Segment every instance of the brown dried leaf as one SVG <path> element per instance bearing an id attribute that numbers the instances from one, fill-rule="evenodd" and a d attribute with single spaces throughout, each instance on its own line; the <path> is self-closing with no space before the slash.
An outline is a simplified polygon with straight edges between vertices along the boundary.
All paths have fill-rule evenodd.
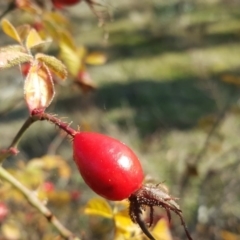
<path id="1" fill-rule="evenodd" d="M 4 19 L 3 19 L 1 23 L 3 31 L 4 31 L 4 33 L 15 40 L 20 43 L 22 42 L 20 37 L 16 29 L 15 28 L 8 20 Z"/>
<path id="2" fill-rule="evenodd" d="M 24 93 L 27 104 L 30 111 L 31 112 L 35 109 L 44 109 L 49 106 L 53 98 L 55 93 L 54 91 L 54 87 L 51 75 L 47 67 L 37 62 L 33 65 L 31 67 L 25 81 L 24 89 Z"/>
<path id="3" fill-rule="evenodd" d="M 12 45 L 14 46 L 3 47 L 5 48 L 0 48 L 0 70 L 3 69 L 7 68 L 20 64 L 31 61 L 32 60 L 32 56 L 26 53 L 25 54 L 25 50 L 22 46 L 18 45 Z"/>
<path id="4" fill-rule="evenodd" d="M 88 92 L 96 89 L 97 86 L 96 85 L 87 71 L 83 70 L 79 72 L 77 78 L 76 76 L 75 82 L 84 92 Z"/>
<path id="5" fill-rule="evenodd" d="M 42 62 L 47 65 L 47 66 L 54 74 L 60 78 L 60 79 L 65 80 L 67 76 L 67 71 L 65 66 L 61 61 L 54 57 L 50 56 L 41 53 L 37 53 L 35 57 L 39 62 Z"/>

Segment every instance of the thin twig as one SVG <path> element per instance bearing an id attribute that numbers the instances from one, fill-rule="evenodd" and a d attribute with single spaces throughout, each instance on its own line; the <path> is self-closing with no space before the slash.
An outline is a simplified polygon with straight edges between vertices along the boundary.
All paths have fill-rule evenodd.
<path id="1" fill-rule="evenodd" d="M 8 157 L 12 155 L 16 155 L 18 153 L 17 146 L 20 140 L 24 133 L 37 119 L 31 118 L 33 117 L 28 117 L 28 118 L 24 123 L 14 138 L 12 142 L 9 146 L 9 147 L 0 151 L 0 164 Z"/>
<path id="2" fill-rule="evenodd" d="M 9 3 L 6 10 L 5 10 L 1 13 L 0 18 L 1 19 L 7 14 L 13 10 L 16 9 L 15 1 L 13 1 Z"/>
<path id="3" fill-rule="evenodd" d="M 222 110 L 217 117 L 209 132 L 208 133 L 202 146 L 198 153 L 197 153 L 195 157 L 191 162 L 195 167 L 195 165 L 199 165 L 200 161 L 202 160 L 208 149 L 210 141 L 215 134 L 217 130 L 220 126 L 223 121 L 224 121 L 226 114 L 230 107 L 231 106 L 232 98 L 230 97 L 226 103 Z M 184 173 L 182 178 L 181 181 L 179 191 L 183 197 L 184 194 L 186 189 L 189 182 L 190 175 L 188 173 L 188 168 L 186 168 L 186 172 Z"/>
<path id="4" fill-rule="evenodd" d="M 42 202 L 38 199 L 36 195 L 23 185 L 16 179 L 4 169 L 5 168 L 0 167 L 0 178 L 3 179 L 8 182 L 24 195 L 28 202 L 42 213 L 45 217 L 56 229 L 64 239 L 71 240 L 80 240 L 78 237 L 74 236 L 74 234 L 64 226 L 62 224 Z"/>
<path id="5" fill-rule="evenodd" d="M 49 145 L 47 152 L 47 155 L 56 155 L 57 150 L 62 143 L 65 139 L 67 135 L 67 134 L 60 132 L 53 140 Z"/>

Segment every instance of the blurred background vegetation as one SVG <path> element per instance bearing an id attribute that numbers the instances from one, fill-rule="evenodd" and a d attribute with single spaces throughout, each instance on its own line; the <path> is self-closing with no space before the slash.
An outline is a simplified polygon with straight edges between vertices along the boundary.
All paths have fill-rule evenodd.
<path id="1" fill-rule="evenodd" d="M 101 132 L 112 136 L 126 143 L 137 153 L 147 176 L 157 182 L 165 181 L 172 195 L 180 198 L 179 202 L 193 239 L 240 240 L 240 195 L 239 191 L 240 177 L 239 157 L 240 153 L 240 107 L 239 103 L 240 91 L 240 2 L 236 0 L 143 0 L 121 1 L 107 0 L 101 2 L 104 10 L 109 12 L 112 17 L 103 27 L 98 27 L 96 18 L 85 3 L 64 10 L 63 14 L 69 17 L 75 42 L 86 47 L 89 52 L 99 51 L 106 55 L 108 61 L 102 66 L 87 66 L 87 70 L 96 86 L 95 90 L 86 92 L 82 91 L 75 85 L 66 83 L 57 85 L 57 94 L 48 111 L 57 114 L 68 122 L 73 122 L 72 126 L 81 130 Z M 40 158 L 45 155 L 60 155 L 70 167 L 68 179 L 64 180 L 55 170 L 44 174 L 44 180 L 53 182 L 58 191 L 79 190 L 80 196 L 75 203 L 65 204 L 69 200 L 58 198 L 53 205 L 54 212 L 74 231 L 79 233 L 88 232 L 89 224 L 96 226 L 96 222 L 89 223 L 88 218 L 79 210 L 76 214 L 76 208 L 81 209 L 91 197 L 95 196 L 85 185 L 79 175 L 72 160 L 70 140 L 64 139 L 57 129 L 48 123 L 42 122 L 32 126 L 21 141 L 19 155 L 5 162 L 4 166 L 18 169 L 34 158 Z M 0 117 L 1 138 L 0 143 L 1 148 L 8 145 L 28 114 L 27 108 L 22 100 L 22 86 L 23 78 L 17 68 L 1 72 Z M 184 233 L 177 218 L 173 217 L 173 222 L 171 228 L 173 239 L 185 239 Z M 0 40 L 2 46 L 9 44 L 10 40 L 1 32 Z M 26 237 L 21 239 L 45 239 L 38 233 L 31 233 L 32 238 Z M 107 239 L 97 234 L 89 239 Z M 41 233 L 41 228 L 35 226 Z M 109 35 L 108 40 L 103 37 Z"/>

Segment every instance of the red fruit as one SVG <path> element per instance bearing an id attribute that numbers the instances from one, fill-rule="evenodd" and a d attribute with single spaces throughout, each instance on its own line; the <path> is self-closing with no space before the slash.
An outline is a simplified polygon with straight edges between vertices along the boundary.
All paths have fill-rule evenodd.
<path id="1" fill-rule="evenodd" d="M 7 205 L 3 202 L 0 202 L 0 222 L 2 222 L 7 216 L 9 212 Z"/>
<path id="2" fill-rule="evenodd" d="M 74 159 L 84 180 L 94 192 L 110 200 L 122 200 L 128 197 L 136 191 L 141 188 L 144 176 L 141 165 L 137 157 L 129 147 L 115 139 L 98 133 L 79 132 L 74 136 L 73 145 Z"/>
<path id="3" fill-rule="evenodd" d="M 128 198 L 130 203 L 129 208 L 129 214 L 131 219 L 134 223 L 138 223 L 142 230 L 149 239 L 154 240 L 155 239 L 148 230 L 144 222 L 141 217 L 142 212 L 148 206 L 150 210 L 149 219 L 149 227 L 154 223 L 154 208 L 152 207 L 158 206 L 166 210 L 169 221 L 171 218 L 171 212 L 175 212 L 179 217 L 189 240 L 192 240 L 183 219 L 181 210 L 176 202 L 174 197 L 170 196 L 166 190 L 165 186 L 161 184 L 148 184 L 144 185 L 142 184 L 144 176 L 141 165 L 137 157 L 129 147 L 115 139 L 98 133 L 82 132 L 73 133 L 73 153 L 74 159 L 84 180 L 93 191 L 107 199 L 115 201 L 121 200 Z"/>
<path id="4" fill-rule="evenodd" d="M 74 190 L 70 192 L 71 200 L 74 201 L 78 201 L 80 199 L 81 193 L 81 192 L 77 190 Z"/>
<path id="5" fill-rule="evenodd" d="M 53 4 L 55 8 L 61 9 L 61 8 L 69 6 L 74 5 L 80 2 L 82 0 L 52 0 L 52 4 Z"/>
<path id="6" fill-rule="evenodd" d="M 34 22 L 32 25 L 33 28 L 37 30 L 35 31 L 41 32 L 39 31 L 43 30 L 44 27 L 42 22 Z"/>
<path id="7" fill-rule="evenodd" d="M 28 73 L 31 66 L 31 64 L 27 62 L 27 63 L 22 64 L 21 67 L 21 71 L 24 77 L 25 76 L 26 77 Z"/>
<path id="8" fill-rule="evenodd" d="M 43 192 L 44 191 L 47 193 L 53 192 L 55 189 L 55 187 L 53 183 L 48 181 L 44 182 L 42 188 L 43 188 Z"/>

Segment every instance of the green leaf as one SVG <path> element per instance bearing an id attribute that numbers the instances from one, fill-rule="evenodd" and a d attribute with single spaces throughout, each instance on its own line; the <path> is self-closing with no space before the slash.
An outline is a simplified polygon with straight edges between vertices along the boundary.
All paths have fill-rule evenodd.
<path id="1" fill-rule="evenodd" d="M 105 200 L 101 198 L 92 198 L 87 204 L 84 209 L 84 213 L 87 214 L 92 215 L 96 215 L 101 216 L 107 218 L 113 218 L 113 213 L 111 207 L 106 200 Z"/>
<path id="2" fill-rule="evenodd" d="M 16 29 L 15 28 L 8 20 L 4 19 L 3 19 L 1 23 L 3 32 L 7 35 L 15 40 L 20 43 L 22 42 L 20 37 Z"/>
<path id="3" fill-rule="evenodd" d="M 42 62 L 46 64 L 51 71 L 61 79 L 64 80 L 67 78 L 67 71 L 65 66 L 61 61 L 56 58 L 52 56 L 46 55 L 41 53 L 37 53 L 35 57 L 39 62 Z"/>
<path id="4" fill-rule="evenodd" d="M 31 55 L 26 53 L 25 54 L 25 50 L 22 46 L 18 45 L 12 45 L 14 46 L 3 47 L 5 48 L 0 48 L 0 70 L 3 69 L 11 67 L 22 63 L 31 61 L 33 59 Z"/>

